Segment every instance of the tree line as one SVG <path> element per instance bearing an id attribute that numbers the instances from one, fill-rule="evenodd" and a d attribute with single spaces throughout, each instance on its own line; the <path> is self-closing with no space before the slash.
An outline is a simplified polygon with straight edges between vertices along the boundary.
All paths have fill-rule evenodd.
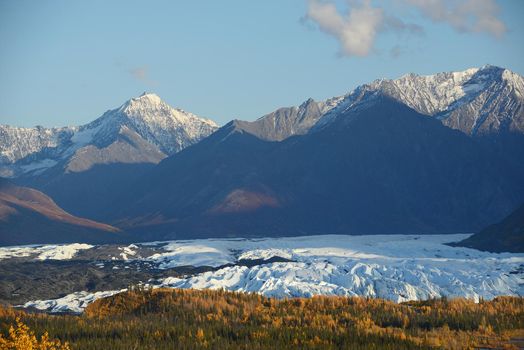
<path id="1" fill-rule="evenodd" d="M 36 338 L 44 335 L 47 342 L 57 342 L 54 347 L 28 347 L 23 349 L 235 349 L 408 349 L 462 349 L 491 348 L 518 349 L 518 339 L 524 338 L 524 297 L 498 297 L 491 301 L 474 302 L 466 299 L 439 299 L 398 304 L 387 300 L 371 298 L 318 296 L 310 298 L 276 299 L 254 294 L 214 290 L 152 289 L 136 288 L 130 291 L 96 301 L 88 306 L 82 315 L 51 315 L 26 312 L 9 308 L 0 308 L 0 349 L 19 349 L 4 345 L 17 325 L 26 325 Z"/>

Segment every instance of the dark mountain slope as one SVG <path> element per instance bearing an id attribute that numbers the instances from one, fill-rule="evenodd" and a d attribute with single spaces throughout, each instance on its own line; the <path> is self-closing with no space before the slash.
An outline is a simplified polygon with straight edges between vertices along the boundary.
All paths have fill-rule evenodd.
<path id="1" fill-rule="evenodd" d="M 316 221 L 307 225 L 310 229 L 314 227 L 320 232 L 327 222 L 335 232 L 387 233 L 392 232 L 454 232 L 467 231 L 486 223 L 486 217 L 505 215 L 518 198 L 522 198 L 524 186 L 521 179 L 523 168 L 502 159 L 492 147 L 490 139 L 478 140 L 450 130 L 402 105 L 385 98 L 379 98 L 373 105 L 365 106 L 360 110 L 341 115 L 332 125 L 297 142 L 286 144 L 281 159 L 283 172 L 298 174 L 287 185 L 298 197 L 298 217 L 309 218 L 315 217 Z M 288 163 L 285 159 L 294 159 L 293 163 Z"/>
<path id="2" fill-rule="evenodd" d="M 122 191 L 144 171 L 152 167 L 167 156 L 177 152 L 211 134 L 218 127 L 213 122 L 169 106 L 154 94 L 145 94 L 126 102 L 118 108 L 108 111 L 91 123 L 77 127 L 68 127 L 55 129 L 35 128 L 20 128 L 0 125 L 0 173 L 4 172 L 16 177 L 12 180 L 20 185 L 38 189 L 50 196 L 64 209 L 76 215 L 97 219 L 107 210 L 106 204 L 110 202 L 114 195 Z"/>
<path id="3" fill-rule="evenodd" d="M 72 214 L 97 220 L 101 218 L 104 212 L 111 209 L 107 207 L 107 203 L 118 193 L 127 190 L 128 186 L 145 172 L 165 157 L 136 133 L 127 129 L 123 132 L 119 132 L 108 144 L 85 147 L 78 151 L 78 155 L 63 161 L 37 176 L 22 176 L 13 180 L 18 184 L 38 189 L 53 198 L 60 207 L 64 208 Z"/>
<path id="4" fill-rule="evenodd" d="M 98 220 L 104 218 L 118 195 L 135 189 L 132 184 L 164 158 L 200 141 L 218 128 L 213 122 L 169 106 L 154 94 L 147 93 L 126 102 L 118 108 L 108 111 L 91 123 L 76 127 L 52 128 L 21 128 L 0 125 L 0 176 L 7 176 L 20 185 L 36 188 L 51 196 L 60 206 L 73 214 Z M 521 162 L 512 151 L 522 149 L 524 133 L 524 78 L 506 69 L 489 65 L 460 72 L 448 72 L 425 76 L 408 74 L 394 80 L 382 79 L 360 86 L 345 95 L 322 101 L 308 100 L 298 106 L 281 108 L 252 122 L 234 121 L 235 128 L 267 141 L 284 141 L 289 137 L 315 133 L 321 128 L 329 125 L 340 116 L 352 113 L 377 95 L 385 95 L 439 121 L 449 127 L 481 139 L 482 144 L 491 143 L 491 152 L 511 163 Z M 241 192 L 234 192 L 230 198 L 229 210 L 239 202 L 268 200 Z"/>
<path id="5" fill-rule="evenodd" d="M 122 240 L 126 237 L 119 230 L 112 226 L 70 215 L 55 204 L 52 199 L 40 192 L 33 189 L 16 186 L 5 180 L 0 178 L 0 245 L 21 244 L 52 243 L 83 242 L 91 243 L 112 242 Z"/>
<path id="6" fill-rule="evenodd" d="M 524 253 L 524 204 L 519 207 L 503 220 L 496 224 L 489 226 L 465 240 L 455 244 L 458 246 L 468 247 L 491 252 L 511 252 Z"/>
<path id="7" fill-rule="evenodd" d="M 116 216 L 108 217 L 121 226 L 140 232 L 151 232 L 153 236 L 174 237 L 339 233 L 363 234 L 370 233 L 427 233 L 470 232 L 506 215 L 516 203 L 524 200 L 523 167 L 514 157 L 524 154 L 523 148 L 512 150 L 511 156 L 501 157 L 492 139 L 473 138 L 444 126 L 437 120 L 424 116 L 389 98 L 378 95 L 343 113 L 323 128 L 302 136 L 291 137 L 281 142 L 269 142 L 259 139 L 242 128 L 242 123 L 232 122 L 201 142 L 163 161 L 133 185 L 132 189 L 115 202 Z"/>
<path id="8" fill-rule="evenodd" d="M 263 169 L 269 166 L 267 157 L 275 147 L 276 143 L 263 141 L 241 129 L 236 122 L 231 122 L 211 136 L 181 152 L 175 157 L 165 160 L 132 185 L 132 191 L 128 191 L 111 205 L 116 212 L 108 212 L 108 219 L 117 219 L 118 226 L 130 228 L 134 227 L 142 230 L 143 226 L 164 227 L 169 231 L 174 223 L 180 225 L 183 220 L 204 215 L 215 216 L 211 213 L 244 211 L 246 206 L 251 208 L 247 211 L 255 211 L 267 205 L 274 206 L 270 188 L 263 183 Z M 221 202 L 238 188 L 244 189 L 230 196 L 230 205 Z M 261 203 L 257 205 L 247 204 L 252 201 Z"/>
<path id="9" fill-rule="evenodd" d="M 123 192 L 128 191 L 133 182 L 138 179 L 149 170 L 153 168 L 155 164 L 147 163 L 114 163 L 110 164 L 97 164 L 82 172 L 64 172 L 58 168 L 52 169 L 38 177 L 20 178 L 14 180 L 18 185 L 33 187 L 45 193 L 54 199 L 58 205 L 74 215 L 85 217 L 95 220 L 103 220 L 104 213 L 112 209 L 109 205 L 111 199 Z"/>

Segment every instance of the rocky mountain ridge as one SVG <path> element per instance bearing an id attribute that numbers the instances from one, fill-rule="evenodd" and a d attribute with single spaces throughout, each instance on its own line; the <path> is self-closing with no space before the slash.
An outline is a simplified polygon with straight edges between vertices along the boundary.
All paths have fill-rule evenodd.
<path id="1" fill-rule="evenodd" d="M 478 68 L 471 68 L 463 71 L 439 73 L 427 76 L 410 73 L 396 79 L 381 79 L 359 86 L 347 94 L 322 101 L 309 99 L 298 106 L 281 108 L 252 122 L 243 122 L 243 127 L 263 140 L 280 141 L 292 135 L 300 135 L 320 128 L 329 123 L 338 115 L 350 110 L 363 101 L 377 94 L 385 95 L 405 104 L 420 113 L 441 120 L 444 125 L 473 136 L 495 134 L 502 132 L 524 133 L 524 77 L 507 69 L 489 65 Z"/>
<path id="2" fill-rule="evenodd" d="M 56 128 L 44 128 L 39 126 L 34 128 L 22 128 L 4 125 L 0 125 L 0 170 L 3 175 L 12 177 L 31 174 L 37 175 L 57 165 L 68 171 L 76 172 L 85 170 L 96 164 L 119 163 L 157 163 L 167 156 L 173 154 L 211 134 L 218 126 L 212 121 L 170 106 L 160 99 L 156 94 L 145 93 L 138 97 L 131 99 L 118 108 L 107 112 L 93 122 L 80 126 Z"/>

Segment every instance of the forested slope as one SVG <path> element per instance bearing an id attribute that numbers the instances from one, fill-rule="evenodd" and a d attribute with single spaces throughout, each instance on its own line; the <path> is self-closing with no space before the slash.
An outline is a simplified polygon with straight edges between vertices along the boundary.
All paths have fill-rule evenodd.
<path id="1" fill-rule="evenodd" d="M 482 301 L 478 304 L 463 299 L 449 300 L 436 300 L 399 304 L 379 299 L 328 297 L 280 300 L 267 298 L 259 295 L 206 290 L 207 291 L 166 289 L 127 292 L 97 301 L 89 306 L 83 316 L 52 316 L 41 314 L 28 314 L 10 309 L 0 309 L 0 332 L 6 335 L 8 327 L 19 317 L 39 335 L 48 330 L 50 337 L 68 342 L 72 349 L 188 349 L 310 349 L 425 349 L 429 348 L 456 349 L 474 348 L 478 346 L 489 347 L 517 348 L 516 339 L 524 337 L 524 298 L 500 297 L 488 302 Z"/>

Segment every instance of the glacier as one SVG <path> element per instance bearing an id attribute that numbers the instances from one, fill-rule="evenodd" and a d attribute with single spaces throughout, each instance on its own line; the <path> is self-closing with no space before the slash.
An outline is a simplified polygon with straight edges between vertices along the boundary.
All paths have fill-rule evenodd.
<path id="1" fill-rule="evenodd" d="M 135 258 L 146 260 L 154 264 L 155 268 L 166 269 L 182 266 L 213 266 L 214 270 L 182 277 L 170 277 L 142 282 L 152 287 L 211 289 L 223 289 L 232 291 L 253 292 L 276 298 L 309 297 L 316 295 L 360 296 L 376 298 L 383 298 L 397 302 L 443 297 L 463 297 L 477 301 L 503 295 L 524 296 L 524 254 L 510 253 L 490 253 L 462 247 L 453 247 L 446 244 L 467 238 L 471 234 L 454 234 L 450 235 L 368 235 L 364 236 L 332 235 L 297 237 L 242 239 L 210 239 L 141 243 L 133 246 L 157 247 L 157 252 L 149 256 Z M 79 312 L 96 298 L 115 294 L 120 291 L 105 291 L 96 293 L 80 292 L 71 294 L 59 299 L 30 301 L 23 305 L 53 312 Z M 131 261 L 135 257 L 127 256 L 125 262 Z M 281 261 L 268 260 L 276 257 Z"/>

